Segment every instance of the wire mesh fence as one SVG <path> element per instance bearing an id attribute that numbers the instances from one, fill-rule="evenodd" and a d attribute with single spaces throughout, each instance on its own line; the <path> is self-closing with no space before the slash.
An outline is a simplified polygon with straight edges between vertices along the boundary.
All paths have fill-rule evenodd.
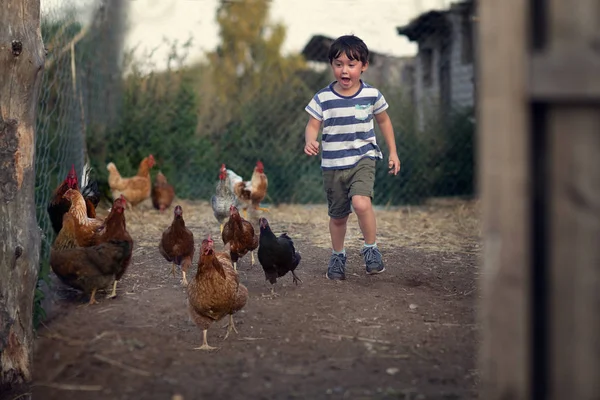
<path id="1" fill-rule="evenodd" d="M 37 194 L 38 220 L 46 235 L 44 246 L 46 251 L 53 237 L 45 210 L 54 189 L 65 177 L 73 163 L 79 173 L 88 159 L 102 188 L 108 195 L 106 163 L 113 161 L 123 176 L 134 175 L 142 158 L 152 153 L 157 161 L 152 176 L 160 170 L 175 187 L 179 198 L 208 200 L 213 193 L 220 165 L 224 163 L 244 178 L 249 179 L 256 161 L 262 160 L 269 180 L 267 203 L 324 203 L 325 199 L 321 183 L 320 159 L 304 156 L 304 129 L 308 116 L 303 109 L 316 92 L 330 83 L 333 77 L 328 64 L 327 50 L 333 38 L 315 34 L 301 52 L 284 55 L 281 49 L 287 27 L 268 21 L 270 0 L 221 1 L 216 11 L 220 42 L 214 50 L 208 51 L 202 61 L 191 63 L 186 54 L 194 42 L 168 42 L 169 54 L 163 65 L 156 65 L 147 54 L 123 48 L 128 1 L 97 1 L 86 2 L 88 19 L 82 20 L 77 6 L 63 5 L 44 15 L 42 33 L 48 52 L 38 112 L 37 141 Z M 418 203 L 430 197 L 472 195 L 474 168 L 474 108 L 473 1 L 462 1 L 440 10 L 428 10 L 398 29 L 398 34 L 417 44 L 417 53 L 400 57 L 372 52 L 369 67 L 362 79 L 380 90 L 390 105 L 388 111 L 394 126 L 402 169 L 399 177 L 387 175 L 387 162 L 378 164 L 374 203 L 380 205 Z M 388 154 L 382 136 L 378 133 L 378 141 L 386 158 Z"/>

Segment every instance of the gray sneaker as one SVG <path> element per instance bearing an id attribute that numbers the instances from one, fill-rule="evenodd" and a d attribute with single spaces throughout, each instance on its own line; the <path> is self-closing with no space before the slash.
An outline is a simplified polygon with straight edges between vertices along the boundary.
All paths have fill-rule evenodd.
<path id="1" fill-rule="evenodd" d="M 329 263 L 327 272 L 326 277 L 331 280 L 346 280 L 345 273 L 346 256 L 339 254 L 332 254 Z"/>
<path id="2" fill-rule="evenodd" d="M 367 274 L 378 274 L 385 271 L 385 267 L 382 259 L 382 255 L 378 248 L 374 246 L 375 247 L 364 247 L 361 251 L 365 261 Z"/>

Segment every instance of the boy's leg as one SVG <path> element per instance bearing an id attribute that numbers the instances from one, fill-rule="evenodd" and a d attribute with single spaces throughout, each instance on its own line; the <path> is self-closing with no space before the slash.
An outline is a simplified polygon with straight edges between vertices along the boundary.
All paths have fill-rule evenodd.
<path id="1" fill-rule="evenodd" d="M 378 248 L 376 242 L 376 220 L 371 200 L 373 195 L 375 168 L 375 160 L 365 159 L 358 163 L 351 181 L 350 195 L 352 199 L 352 205 L 356 214 L 365 241 L 363 249 L 361 251 L 365 261 L 366 271 L 369 274 L 376 274 L 385 271 L 381 253 Z"/>
<path id="2" fill-rule="evenodd" d="M 332 246 L 333 251 L 339 253 L 343 252 L 344 248 L 344 244 L 347 227 L 348 216 L 341 218 L 330 218 L 329 225 L 329 229 L 331 238 Z"/>
<path id="3" fill-rule="evenodd" d="M 348 197 L 348 189 L 346 183 L 346 171 L 342 170 L 340 171 L 324 171 L 323 180 L 328 202 L 328 212 L 330 219 L 329 224 L 329 228 L 332 244 L 332 254 L 328 266 L 326 277 L 332 280 L 345 280 L 345 269 L 346 257 L 344 245 L 348 216 L 351 212 L 350 201 Z"/>
<path id="4" fill-rule="evenodd" d="M 326 277 L 331 280 L 345 280 L 345 275 L 346 253 L 344 247 L 344 243 L 346 231 L 348 216 L 341 218 L 330 218 L 329 226 L 332 243 L 332 254 L 328 266 Z"/>
<path id="5" fill-rule="evenodd" d="M 371 197 L 359 195 L 354 195 L 352 198 L 352 205 L 355 213 L 356 213 L 360 228 L 366 244 L 372 244 L 376 242 L 376 220 L 371 201 Z"/>

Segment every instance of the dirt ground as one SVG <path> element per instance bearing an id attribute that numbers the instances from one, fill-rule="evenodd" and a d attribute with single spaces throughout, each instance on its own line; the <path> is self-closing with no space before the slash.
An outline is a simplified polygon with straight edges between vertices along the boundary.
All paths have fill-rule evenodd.
<path id="1" fill-rule="evenodd" d="M 234 399 L 477 399 L 477 372 L 475 368 L 477 329 L 475 321 L 479 245 L 477 203 L 460 201 L 447 201 L 416 208 L 377 209 L 379 240 L 387 270 L 379 276 L 366 276 L 359 250 L 362 242 L 355 217 L 351 216 L 347 242 L 348 260 L 346 282 L 332 282 L 323 278 L 330 253 L 325 206 L 278 206 L 265 213 L 276 235 L 287 230 L 303 257 L 297 272 L 303 283 L 294 286 L 291 276 L 285 276 L 276 284 L 277 298 L 262 297 L 271 291 L 259 264 L 252 268 L 249 254 L 238 263 L 241 282 L 248 287 L 250 295 L 246 307 L 234 316 L 239 333 L 224 340 L 226 319 L 214 324 L 208 332 L 208 343 L 219 348 L 211 352 L 192 350 L 201 344 L 202 333 L 188 318 L 185 288 L 169 273 L 170 265 L 160 255 L 157 248 L 161 233 L 172 221 L 172 209 L 163 215 L 150 209 L 127 212 L 128 229 L 135 242 L 132 264 L 120 283 L 116 300 L 99 296 L 100 304 L 88 307 L 76 292 L 57 283 L 46 302 L 50 317 L 38 332 L 35 349 L 33 399 L 147 399 L 151 400 Z M 219 228 L 207 202 L 182 202 L 184 217 L 198 244 L 209 233 L 218 238 Z"/>

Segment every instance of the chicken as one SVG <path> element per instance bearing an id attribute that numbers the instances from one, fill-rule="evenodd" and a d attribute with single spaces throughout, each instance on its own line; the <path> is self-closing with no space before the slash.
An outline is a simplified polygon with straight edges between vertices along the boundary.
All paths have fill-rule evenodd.
<path id="1" fill-rule="evenodd" d="M 96 291 L 110 286 L 115 279 L 115 272 L 123 262 L 131 253 L 131 246 L 129 242 L 122 240 L 112 240 L 91 247 L 78 247 L 59 250 L 52 247 L 50 255 L 50 264 L 52 269 L 62 282 L 74 288 L 81 290 L 90 297 L 89 304 L 97 304 L 95 297 Z"/>
<path id="2" fill-rule="evenodd" d="M 129 252 L 123 259 L 121 264 L 117 265 L 115 271 L 115 278 L 111 295 L 108 297 L 113 298 L 117 296 L 116 289 L 117 283 L 124 274 L 130 264 L 133 248 L 133 240 L 126 228 L 126 222 L 124 213 L 126 204 L 125 198 L 122 195 L 114 201 L 111 209 L 104 223 L 104 228 L 101 232 L 99 237 L 96 243 L 104 243 L 116 240 L 119 241 L 126 241 L 129 245 Z"/>
<path id="3" fill-rule="evenodd" d="M 229 244 L 229 248 L 230 256 L 233 262 L 234 270 L 237 270 L 237 261 L 249 251 L 251 252 L 251 265 L 254 266 L 254 256 L 253 252 L 258 246 L 258 238 L 255 234 L 252 224 L 241 217 L 237 208 L 233 204 L 230 207 L 230 215 L 229 219 L 224 226 L 222 233 L 222 240 L 225 245 Z"/>
<path id="4" fill-rule="evenodd" d="M 260 246 L 258 252 L 258 259 L 264 271 L 266 279 L 273 285 L 275 284 L 278 277 L 284 276 L 287 272 L 291 272 L 293 277 L 293 281 L 296 285 L 301 281 L 296 275 L 294 271 L 301 261 L 301 256 L 295 249 L 292 239 L 284 232 L 278 237 L 273 233 L 266 218 L 263 217 L 259 219 L 260 231 Z M 271 287 L 271 296 L 275 296 L 274 286 Z"/>
<path id="5" fill-rule="evenodd" d="M 62 227 L 62 222 L 64 214 L 68 211 L 71 205 L 68 199 L 65 199 L 63 196 L 68 189 L 80 190 L 74 164 L 64 180 L 55 190 L 47 209 L 54 232 L 58 234 Z M 86 212 L 88 217 L 95 218 L 96 214 L 95 210 L 100 200 L 100 192 L 96 180 L 89 180 L 89 173 L 91 169 L 86 163 L 82 176 L 82 184 L 84 188 L 81 191 L 86 204 Z"/>
<path id="6" fill-rule="evenodd" d="M 164 230 L 159 245 L 159 252 L 167 261 L 172 262 L 172 273 L 175 277 L 175 265 L 180 266 L 183 278 L 181 282 L 184 286 L 188 285 L 186 274 L 192 262 L 193 256 L 195 251 L 193 234 L 185 225 L 182 208 L 179 204 L 174 208 L 174 217 L 170 226 Z"/>
<path id="7" fill-rule="evenodd" d="M 71 203 L 70 207 L 67 213 L 63 217 L 62 227 L 57 236 L 53 244 L 56 249 L 64 249 L 76 247 L 88 247 L 96 244 L 101 232 L 104 227 L 104 221 L 99 219 L 88 217 L 86 211 L 86 204 L 82 194 L 78 190 L 72 189 L 68 189 L 63 196 L 66 199 Z"/>
<path id="8" fill-rule="evenodd" d="M 260 203 L 266 196 L 268 185 L 268 179 L 264 171 L 263 163 L 259 160 L 256 164 L 250 181 L 244 181 L 240 176 L 230 169 L 227 169 L 227 173 L 229 177 L 232 190 L 236 196 L 244 214 L 244 218 L 247 218 L 247 211 L 250 206 L 255 210 L 269 211 L 268 209 L 260 207 Z"/>
<path id="9" fill-rule="evenodd" d="M 216 186 L 216 192 L 211 199 L 211 204 L 214 215 L 220 225 L 220 231 L 222 235 L 224 226 L 224 222 L 229 216 L 230 205 L 234 205 L 237 206 L 237 199 L 231 188 L 229 177 L 224 163 L 221 166 L 219 177 L 219 181 Z"/>
<path id="10" fill-rule="evenodd" d="M 113 199 L 117 198 L 122 194 L 130 205 L 133 207 L 150 197 L 152 188 L 150 174 L 150 170 L 155 163 L 153 155 L 150 154 L 141 161 L 139 166 L 137 175 L 129 178 L 122 178 L 114 163 L 111 162 L 106 165 L 109 172 L 108 183 L 111 190 Z"/>
<path id="11" fill-rule="evenodd" d="M 151 194 L 152 202 L 154 207 L 161 212 L 164 212 L 172 203 L 174 199 L 175 195 L 174 189 L 172 185 L 168 183 L 166 178 L 162 172 L 158 172 L 157 176 L 155 178 L 152 189 Z"/>
<path id="12" fill-rule="evenodd" d="M 232 267 L 231 260 L 226 253 L 219 253 L 214 251 L 214 243 L 210 236 L 202 241 L 201 252 L 196 275 L 191 281 L 187 289 L 189 309 L 189 313 L 195 324 L 203 330 L 203 344 L 195 349 L 204 350 L 211 350 L 216 348 L 208 345 L 207 340 L 207 329 L 215 322 L 229 315 L 229 322 L 227 327 L 226 340 L 232 330 L 237 333 L 232 315 L 244 307 L 248 298 L 248 290 L 244 285 L 239 283 L 239 277 Z"/>

